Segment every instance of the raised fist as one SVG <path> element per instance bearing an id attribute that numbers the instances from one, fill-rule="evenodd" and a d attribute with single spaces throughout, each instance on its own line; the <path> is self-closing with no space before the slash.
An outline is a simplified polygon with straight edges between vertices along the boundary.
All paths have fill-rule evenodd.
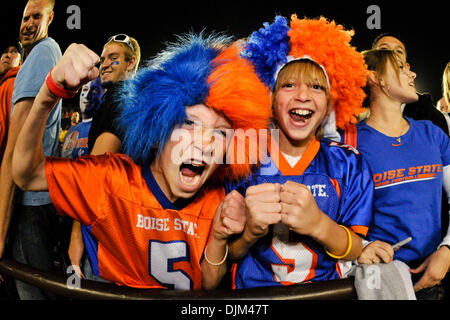
<path id="1" fill-rule="evenodd" d="M 76 91 L 84 84 L 98 77 L 99 73 L 98 69 L 95 66 L 100 60 L 99 56 L 94 52 L 82 44 L 76 44 L 74 43 L 69 46 L 60 60 L 53 69 L 51 76 L 57 85 L 67 90 Z"/>

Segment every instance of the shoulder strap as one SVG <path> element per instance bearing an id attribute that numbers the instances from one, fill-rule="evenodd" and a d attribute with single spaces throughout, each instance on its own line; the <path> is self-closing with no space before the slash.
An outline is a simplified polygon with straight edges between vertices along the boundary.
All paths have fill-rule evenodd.
<path id="1" fill-rule="evenodd" d="M 357 130 L 356 125 L 352 124 L 349 124 L 345 129 L 344 144 L 349 145 L 355 148 L 357 147 Z"/>

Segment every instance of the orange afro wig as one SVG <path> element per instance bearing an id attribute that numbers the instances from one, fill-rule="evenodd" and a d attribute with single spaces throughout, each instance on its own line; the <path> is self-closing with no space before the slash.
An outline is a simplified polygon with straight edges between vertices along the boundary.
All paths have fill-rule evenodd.
<path id="1" fill-rule="evenodd" d="M 362 104 L 366 95 L 362 88 L 366 85 L 367 75 L 367 68 L 362 55 L 353 47 L 350 44 L 352 34 L 344 29 L 343 25 L 338 25 L 333 21 L 329 21 L 323 17 L 316 19 L 298 19 L 296 15 L 292 15 L 290 24 L 291 30 L 287 33 L 290 38 L 291 48 L 290 54 L 296 58 L 308 55 L 313 60 L 324 67 L 330 82 L 330 95 L 334 105 L 336 116 L 336 126 L 342 129 L 348 124 L 357 122 L 356 116 L 363 112 Z"/>
<path id="2" fill-rule="evenodd" d="M 334 105 L 336 127 L 343 129 L 349 124 L 356 123 L 358 115 L 364 111 L 362 104 L 366 95 L 362 88 L 366 85 L 367 75 L 367 68 L 362 55 L 350 43 L 353 33 L 345 30 L 343 26 L 322 17 L 315 19 L 299 19 L 293 14 L 289 26 L 285 18 L 278 15 L 272 25 L 265 23 L 263 28 L 253 33 L 248 40 L 243 55 L 253 62 L 261 79 L 272 89 L 278 71 L 286 64 L 291 61 L 306 58 L 314 61 L 324 69 L 330 85 L 330 97 Z"/>

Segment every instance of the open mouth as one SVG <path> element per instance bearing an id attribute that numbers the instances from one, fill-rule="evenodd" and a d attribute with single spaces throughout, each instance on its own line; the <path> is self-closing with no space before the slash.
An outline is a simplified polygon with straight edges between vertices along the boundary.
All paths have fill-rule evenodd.
<path id="1" fill-rule="evenodd" d="M 193 160 L 191 160 L 181 164 L 179 174 L 180 180 L 182 184 L 189 188 L 196 188 L 199 184 L 203 173 L 206 167 L 206 163 Z"/>
<path id="2" fill-rule="evenodd" d="M 314 111 L 306 109 L 294 109 L 290 111 L 289 114 L 292 120 L 296 122 L 305 122 L 311 118 L 313 116 L 314 112 Z"/>

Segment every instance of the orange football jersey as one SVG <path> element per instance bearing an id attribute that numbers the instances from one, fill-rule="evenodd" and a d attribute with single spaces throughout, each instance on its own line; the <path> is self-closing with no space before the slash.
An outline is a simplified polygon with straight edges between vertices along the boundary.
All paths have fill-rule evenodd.
<path id="1" fill-rule="evenodd" d="M 137 165 L 128 156 L 108 153 L 100 157 L 84 156 L 74 161 L 60 158 L 47 158 L 45 168 L 49 191 L 54 205 L 60 214 L 65 214 L 90 227 L 98 242 L 98 266 L 101 277 L 121 285 L 144 288 L 202 289 L 202 273 L 200 264 L 216 208 L 225 195 L 223 188 L 202 191 L 194 198 L 171 203 L 160 190 L 150 171 Z"/>

